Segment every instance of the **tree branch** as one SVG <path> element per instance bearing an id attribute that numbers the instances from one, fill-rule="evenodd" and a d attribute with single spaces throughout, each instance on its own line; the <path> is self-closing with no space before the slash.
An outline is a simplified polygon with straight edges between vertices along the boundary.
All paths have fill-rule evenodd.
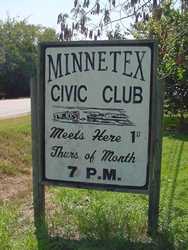
<path id="1" fill-rule="evenodd" d="M 125 19 L 129 18 L 135 15 L 135 13 L 130 13 L 132 14 L 116 19 L 115 19 L 105 24 L 104 23 L 104 27 L 108 25 L 109 24 L 111 24 L 115 22 L 121 21 Z M 136 11 L 137 12 L 151 2 L 151 0 L 148 0 L 148 1 L 139 7 Z"/>

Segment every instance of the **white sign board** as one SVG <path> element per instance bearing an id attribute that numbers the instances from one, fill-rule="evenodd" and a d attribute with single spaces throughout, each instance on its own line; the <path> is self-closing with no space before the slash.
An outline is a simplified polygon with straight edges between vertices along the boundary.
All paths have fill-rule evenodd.
<path id="1" fill-rule="evenodd" d="M 150 116 L 150 104 L 152 84 L 153 50 L 152 43 L 133 42 L 117 43 L 104 42 L 56 44 L 46 45 L 44 52 L 44 80 L 45 144 L 45 155 L 44 180 L 53 181 L 86 187 L 92 186 L 105 188 L 132 189 L 148 189 L 148 176 Z"/>

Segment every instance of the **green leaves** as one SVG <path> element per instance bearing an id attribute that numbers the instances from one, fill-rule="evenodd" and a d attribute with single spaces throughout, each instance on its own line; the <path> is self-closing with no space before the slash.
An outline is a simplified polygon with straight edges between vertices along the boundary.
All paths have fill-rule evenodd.
<path id="1" fill-rule="evenodd" d="M 0 22 L 0 87 L 1 91 L 6 93 L 7 97 L 28 96 L 29 94 L 29 85 L 30 79 L 36 72 L 38 52 L 38 43 L 42 41 L 54 41 L 58 39 L 54 30 L 50 28 L 46 28 L 39 26 L 27 24 L 26 20 L 19 21 L 13 18 L 9 18 L 4 22 Z"/>
<path id="2" fill-rule="evenodd" d="M 140 22 L 134 26 L 134 33 L 136 36 L 136 38 L 151 38 L 156 39 L 159 43 L 159 56 L 158 77 L 165 80 L 165 111 L 167 112 L 178 113 L 182 114 L 188 111 L 188 48 L 188 13 L 182 13 L 178 10 L 176 10 L 171 4 L 167 4 L 162 6 L 162 11 L 163 15 L 159 19 L 155 18 L 150 18 L 148 22 Z"/>

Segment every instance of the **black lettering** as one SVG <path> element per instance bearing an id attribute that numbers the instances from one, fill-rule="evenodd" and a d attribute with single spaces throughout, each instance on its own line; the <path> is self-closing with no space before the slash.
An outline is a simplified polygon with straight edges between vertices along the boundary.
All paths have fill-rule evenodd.
<path id="1" fill-rule="evenodd" d="M 69 166 L 67 167 L 70 171 L 69 177 L 74 177 L 75 171 L 76 173 L 77 167 L 75 166 Z"/>
<path id="2" fill-rule="evenodd" d="M 69 86 L 65 85 L 65 91 L 67 99 L 67 101 L 70 101 L 71 96 L 74 86 L 70 85 L 72 86 Z"/>
<path id="3" fill-rule="evenodd" d="M 90 179 L 90 177 L 96 175 L 97 172 L 95 168 L 86 168 L 86 178 Z"/>
<path id="4" fill-rule="evenodd" d="M 126 163 L 124 162 L 128 163 L 132 162 L 133 164 L 135 161 L 135 154 L 134 152 L 130 153 L 129 153 L 126 155 L 119 155 L 115 152 L 114 151 L 105 149 L 102 153 L 103 153 L 102 158 L 101 156 L 101 161 L 115 162 Z"/>
<path id="5" fill-rule="evenodd" d="M 130 156 L 127 162 L 128 162 L 131 163 L 129 162 L 135 163 L 135 153 L 133 151 L 131 155 L 128 156 Z"/>
<path id="6" fill-rule="evenodd" d="M 59 146 L 53 146 L 52 148 L 53 152 L 50 153 L 51 158 L 52 157 L 55 157 L 57 155 L 59 148 Z"/>
<path id="7" fill-rule="evenodd" d="M 108 100 L 106 97 L 106 90 L 109 89 L 112 93 L 113 90 L 111 86 L 110 85 L 106 85 L 108 86 L 105 86 L 102 92 L 102 95 L 104 102 L 109 103 L 112 101 L 112 97 L 108 97 Z"/>
<path id="8" fill-rule="evenodd" d="M 51 89 L 51 96 L 52 100 L 56 102 L 57 101 L 60 99 L 60 94 L 59 96 L 58 92 L 60 89 L 61 88 L 57 85 L 54 85 Z M 56 96 L 55 94 L 56 91 Z"/>
<path id="9" fill-rule="evenodd" d="M 82 72 L 82 52 L 77 53 L 79 54 L 79 59 L 78 59 L 76 54 L 75 53 L 71 53 L 73 60 L 73 73 L 78 72 L 76 71 L 76 67 L 77 65 L 77 69 L 81 72 Z"/>
<path id="10" fill-rule="evenodd" d="M 87 92 L 87 87 L 85 85 L 81 85 L 78 89 L 78 98 L 80 102 L 85 102 L 87 100 L 87 96 L 85 94 L 84 98 L 82 95 L 81 97 L 81 92 L 82 90 Z"/>
<path id="11" fill-rule="evenodd" d="M 63 54 L 59 53 L 57 54 L 56 65 L 55 67 L 53 60 L 52 55 L 47 55 L 48 57 L 48 64 L 49 68 L 48 71 L 49 73 L 48 78 L 48 82 L 52 81 L 53 80 L 52 77 L 52 72 L 53 70 L 53 73 L 55 78 L 55 80 L 58 76 L 59 78 L 63 76 L 62 72 L 61 63 L 61 59 L 62 55 Z M 52 71 L 50 70 L 52 69 Z"/>
<path id="12" fill-rule="evenodd" d="M 111 157 L 114 155 L 114 151 L 108 150 L 103 150 L 103 154 L 104 153 L 101 159 L 101 161 L 107 161 L 107 160 L 111 161 Z"/>
<path id="13" fill-rule="evenodd" d="M 110 180 L 116 180 L 116 169 L 103 169 L 103 180 L 107 180 L 105 179 Z"/>
<path id="14" fill-rule="evenodd" d="M 143 99 L 142 92 L 142 88 L 137 86 L 138 87 L 134 87 L 133 90 L 133 103 L 141 103 Z"/>
<path id="15" fill-rule="evenodd" d="M 118 136 L 110 134 L 111 135 L 105 134 L 107 130 L 105 129 L 101 131 L 100 129 L 97 129 L 93 132 L 96 133 L 92 136 L 92 140 L 95 141 L 95 140 L 107 142 L 107 141 L 114 142 L 121 142 L 121 136 Z"/>
<path id="16" fill-rule="evenodd" d="M 117 94 L 117 86 L 115 86 L 114 89 L 114 103 L 121 103 L 121 101 L 122 100 L 118 99 Z"/>
<path id="17" fill-rule="evenodd" d="M 102 56 L 105 55 L 106 55 L 106 51 L 100 51 L 98 52 L 99 60 L 99 64 L 98 71 L 107 71 L 108 67 L 107 66 L 103 68 L 102 65 L 102 63 L 106 62 L 105 61 L 105 57 Z"/>
<path id="18" fill-rule="evenodd" d="M 130 60 L 131 59 L 127 58 L 128 53 L 130 55 L 132 55 L 132 51 L 124 51 L 124 70 L 123 75 L 125 75 L 129 77 L 131 77 L 133 73 L 132 72 L 128 73 L 127 70 L 127 64 L 130 64 Z"/>
<path id="19" fill-rule="evenodd" d="M 64 100 L 64 87 L 65 86 L 61 85 L 61 102 L 65 101 Z"/>
<path id="20" fill-rule="evenodd" d="M 142 51 L 142 55 L 140 58 L 140 51 L 135 51 L 137 57 L 138 65 L 137 69 L 134 76 L 132 77 L 137 79 L 137 75 L 140 70 L 140 73 L 141 77 L 140 80 L 145 81 L 143 75 L 142 65 L 142 61 L 146 52 L 147 51 Z"/>
<path id="21" fill-rule="evenodd" d="M 70 152 L 64 151 L 63 146 L 59 146 L 55 145 L 57 146 L 52 146 L 52 153 L 51 151 L 50 156 L 54 158 L 54 157 L 61 158 L 75 159 L 76 161 L 79 157 L 78 156 L 78 152 Z"/>
<path id="22" fill-rule="evenodd" d="M 50 134 L 50 138 L 64 139 L 75 140 L 83 140 L 85 139 L 84 134 L 85 133 L 81 132 L 81 130 L 76 131 L 78 132 L 72 133 L 74 132 L 69 132 L 69 133 L 67 132 L 63 129 L 56 127 L 52 127 L 51 130 Z"/>
<path id="23" fill-rule="evenodd" d="M 112 72 L 117 72 L 117 56 L 118 54 L 121 55 L 121 51 L 111 51 L 110 54 L 110 56 L 113 55 L 113 67 Z"/>
<path id="24" fill-rule="evenodd" d="M 52 126 L 51 131 L 50 138 L 57 138 L 55 137 L 60 138 L 61 135 L 64 131 L 64 129 L 53 127 Z"/>
<path id="25" fill-rule="evenodd" d="M 65 75 L 69 75 L 71 73 L 68 71 L 69 59 L 69 54 L 67 53 L 63 54 L 65 55 L 65 68 L 66 72 Z"/>
<path id="26" fill-rule="evenodd" d="M 129 96 L 127 100 L 126 97 L 126 92 L 127 94 L 126 88 L 127 87 L 123 86 L 123 102 L 126 103 L 130 103 L 131 102 L 132 92 L 132 87 L 129 87 L 129 95 L 127 96 Z"/>
<path id="27" fill-rule="evenodd" d="M 88 62 L 90 65 L 91 69 L 93 69 L 94 71 L 95 67 L 95 63 L 94 65 L 95 61 L 95 52 L 92 52 L 92 59 L 89 53 L 88 52 L 84 52 L 85 54 L 86 66 L 85 71 L 89 71 L 89 69 Z"/>
<path id="28" fill-rule="evenodd" d="M 93 132 L 95 132 L 95 134 L 92 138 L 93 141 L 97 140 L 96 139 L 100 141 L 102 140 L 103 135 L 106 131 L 107 130 L 103 130 L 102 133 L 100 129 L 97 129 Z"/>

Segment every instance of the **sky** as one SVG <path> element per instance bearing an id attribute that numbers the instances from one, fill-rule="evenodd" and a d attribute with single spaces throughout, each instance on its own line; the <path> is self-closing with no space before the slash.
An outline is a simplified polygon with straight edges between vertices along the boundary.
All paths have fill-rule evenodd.
<path id="1" fill-rule="evenodd" d="M 60 28 L 57 24 L 57 20 L 58 14 L 63 13 L 67 13 L 69 14 L 74 5 L 74 0 L 0 0 L 0 20 L 6 20 L 7 16 L 16 18 L 20 20 L 27 18 L 28 23 L 37 24 L 35 25 L 40 24 L 43 26 L 54 28 L 57 32 L 60 32 Z M 96 17 L 96 22 L 97 22 L 97 18 Z"/>
<path id="2" fill-rule="evenodd" d="M 64 13 L 69 13 L 70 11 L 73 7 L 73 0 L 0 0 L 1 1 L 0 6 L 0 18 L 1 20 L 5 20 L 8 14 L 11 17 L 20 17 L 20 19 L 27 18 L 29 23 L 37 24 L 41 24 L 41 25 L 54 28 L 58 31 L 57 21 L 57 17 L 59 13 L 63 12 Z"/>
<path id="3" fill-rule="evenodd" d="M 63 13 L 69 13 L 71 9 L 72 9 L 74 4 L 74 0 L 0 0 L 0 20 L 4 20 L 8 17 L 7 16 L 18 18 L 21 20 L 24 18 L 27 18 L 28 22 L 34 24 L 41 24 L 42 26 L 51 27 L 55 29 L 58 33 L 60 31 L 60 27 L 57 24 L 57 20 L 58 14 Z M 127 18 L 124 22 L 125 25 L 129 24 Z M 118 16 L 114 15 L 115 19 L 119 17 L 119 13 Z M 174 1 L 179 2 L 179 0 Z"/>

